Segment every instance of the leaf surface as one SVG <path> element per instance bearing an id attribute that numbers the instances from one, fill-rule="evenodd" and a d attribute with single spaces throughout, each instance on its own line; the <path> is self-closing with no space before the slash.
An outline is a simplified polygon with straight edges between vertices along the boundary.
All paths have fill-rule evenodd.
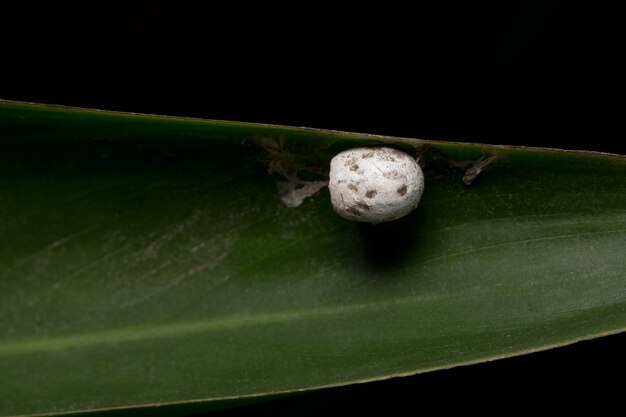
<path id="1" fill-rule="evenodd" d="M 393 377 L 520 354 L 624 330 L 626 324 L 626 159 L 614 155 L 422 141 L 296 128 L 115 113 L 0 101 L 0 415 L 15 415 L 139 409 L 160 405 L 174 413 L 187 404 L 199 411 L 229 401 Z M 334 215 L 326 187 L 291 209 L 280 198 L 297 196 L 304 185 L 323 180 L 333 154 L 350 147 L 386 143 L 418 153 L 426 175 L 426 189 L 418 209 L 402 220 L 374 226 L 346 221 Z"/>

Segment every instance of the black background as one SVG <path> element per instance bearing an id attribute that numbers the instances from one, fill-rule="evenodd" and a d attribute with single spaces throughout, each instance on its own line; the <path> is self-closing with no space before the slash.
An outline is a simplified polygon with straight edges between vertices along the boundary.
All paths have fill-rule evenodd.
<path id="1" fill-rule="evenodd" d="M 622 120 L 622 54 L 620 13 L 598 2 L 547 1 L 484 3 L 414 2 L 411 7 L 387 4 L 324 7 L 297 3 L 272 10 L 267 4 L 216 6 L 206 2 L 157 1 L 119 5 L 86 1 L 82 6 L 62 7 L 55 1 L 44 6 L 22 3 L 18 9 L 1 6 L 0 98 L 137 112 L 295 125 L 430 139 L 594 150 L 626 154 Z M 227 415 L 262 414 L 322 414 L 330 411 L 365 412 L 375 409 L 413 413 L 431 409 L 476 411 L 497 409 L 493 399 L 504 400 L 507 409 L 544 411 L 546 406 L 574 410 L 583 405 L 612 405 L 623 383 L 626 337 L 619 335 L 555 350 L 512 359 L 418 376 L 315 393 L 222 412 Z"/>

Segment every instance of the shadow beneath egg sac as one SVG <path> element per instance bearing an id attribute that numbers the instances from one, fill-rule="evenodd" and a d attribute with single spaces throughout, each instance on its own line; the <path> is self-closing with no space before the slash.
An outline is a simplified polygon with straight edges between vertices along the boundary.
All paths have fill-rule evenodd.
<path id="1" fill-rule="evenodd" d="M 364 223 L 357 224 L 365 263 L 370 267 L 380 271 L 393 271 L 404 267 L 410 261 L 415 260 L 416 250 L 421 244 L 422 237 L 420 231 L 424 220 L 419 209 L 398 220 L 376 224 Z"/>

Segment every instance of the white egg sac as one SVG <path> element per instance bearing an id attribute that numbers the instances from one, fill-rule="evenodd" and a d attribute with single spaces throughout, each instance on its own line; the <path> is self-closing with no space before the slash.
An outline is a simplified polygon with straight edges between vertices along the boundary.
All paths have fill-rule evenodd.
<path id="1" fill-rule="evenodd" d="M 415 159 L 407 153 L 394 148 L 386 147 L 364 147 L 342 151 L 331 160 L 329 186 L 333 208 L 337 214 L 346 219 L 362 222 L 377 223 L 398 219 L 410 213 L 419 203 L 424 187 L 424 177 L 421 169 Z"/>

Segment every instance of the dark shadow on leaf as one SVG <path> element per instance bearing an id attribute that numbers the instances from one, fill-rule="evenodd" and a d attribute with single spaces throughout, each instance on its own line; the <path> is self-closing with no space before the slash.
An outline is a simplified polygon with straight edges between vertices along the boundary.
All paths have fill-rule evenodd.
<path id="1" fill-rule="evenodd" d="M 402 218 L 394 221 L 377 224 L 358 224 L 360 238 L 364 256 L 364 262 L 370 266 L 380 271 L 387 270 L 391 271 L 405 266 L 407 262 L 414 261 L 421 241 L 420 230 L 424 220 L 418 210 Z"/>

